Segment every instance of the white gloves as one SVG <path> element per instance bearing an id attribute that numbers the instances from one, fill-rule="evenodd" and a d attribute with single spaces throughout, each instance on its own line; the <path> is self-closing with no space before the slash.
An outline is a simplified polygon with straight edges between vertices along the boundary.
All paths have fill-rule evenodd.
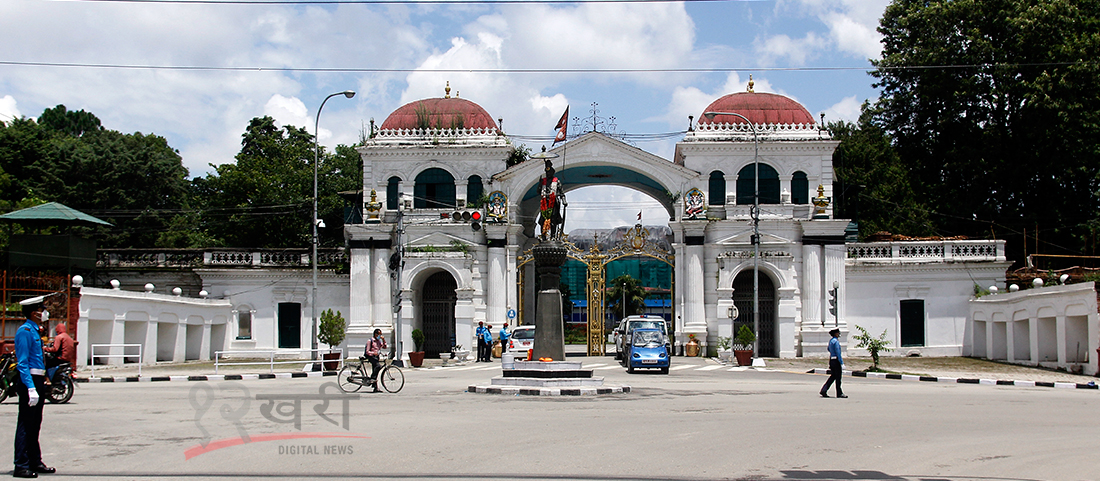
<path id="1" fill-rule="evenodd" d="M 39 396 L 35 388 L 30 388 L 28 391 L 28 406 L 32 407 L 36 406 L 40 400 Z"/>

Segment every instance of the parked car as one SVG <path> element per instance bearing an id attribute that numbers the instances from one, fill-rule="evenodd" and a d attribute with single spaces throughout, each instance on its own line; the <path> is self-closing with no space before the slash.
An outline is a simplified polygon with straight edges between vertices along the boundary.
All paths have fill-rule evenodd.
<path id="1" fill-rule="evenodd" d="M 632 333 L 630 340 L 624 352 L 626 368 L 628 373 L 633 373 L 636 368 L 648 368 L 659 369 L 665 374 L 669 373 L 670 363 L 670 354 L 666 343 L 667 339 L 662 330 L 657 328 L 635 328 Z"/>
<path id="2" fill-rule="evenodd" d="M 616 329 L 619 333 L 616 344 L 616 359 L 625 362 L 623 355 L 627 349 L 627 345 L 632 339 L 632 334 L 635 329 L 642 328 L 652 328 L 659 329 L 662 333 L 665 339 L 668 352 L 673 352 L 669 343 L 669 338 L 668 324 L 664 318 L 659 315 L 642 315 L 628 316 L 621 321 L 619 327 Z"/>
<path id="3" fill-rule="evenodd" d="M 534 342 L 535 326 L 517 326 L 512 332 L 508 342 L 507 351 L 512 352 L 516 359 L 526 359 L 528 354 L 528 350 L 533 349 Z"/>

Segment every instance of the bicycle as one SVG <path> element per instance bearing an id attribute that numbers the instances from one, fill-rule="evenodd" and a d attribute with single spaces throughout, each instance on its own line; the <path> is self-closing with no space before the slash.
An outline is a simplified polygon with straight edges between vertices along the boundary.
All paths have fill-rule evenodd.
<path id="1" fill-rule="evenodd" d="M 341 390 L 346 393 L 358 392 L 362 387 L 371 385 L 369 369 L 372 368 L 366 357 L 360 356 L 358 365 L 346 364 L 338 374 L 338 384 Z M 400 368 L 392 364 L 392 357 L 387 357 L 383 362 L 383 366 L 380 371 L 378 381 L 382 388 L 389 393 L 398 393 L 404 386 L 404 376 Z"/>

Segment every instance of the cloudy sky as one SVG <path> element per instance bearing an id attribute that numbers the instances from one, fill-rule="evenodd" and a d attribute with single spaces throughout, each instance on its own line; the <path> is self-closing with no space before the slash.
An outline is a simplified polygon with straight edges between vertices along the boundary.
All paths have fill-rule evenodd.
<path id="1" fill-rule="evenodd" d="M 855 119 L 862 101 L 878 96 L 866 71 L 881 51 L 876 27 L 887 2 L 883 0 L 696 1 L 659 3 L 390 3 L 353 0 L 347 2 L 264 4 L 171 1 L 23 0 L 0 3 L 0 122 L 17 116 L 36 117 L 55 104 L 93 112 L 111 130 L 160 134 L 179 150 L 192 177 L 206 175 L 213 165 L 232 162 L 250 118 L 265 115 L 312 130 L 317 107 L 328 94 L 352 88 L 355 98 L 334 97 L 325 106 L 319 137 L 325 146 L 354 143 L 372 118 L 380 124 L 392 110 L 415 99 L 440 97 L 448 80 L 454 93 L 475 102 L 503 121 L 505 133 L 523 136 L 548 135 L 567 104 L 573 117 L 591 117 L 594 102 L 606 129 L 613 122 L 616 133 L 644 134 L 682 131 L 715 98 L 744 89 L 751 73 L 756 91 L 780 93 L 798 100 L 815 116 L 824 111 L 827 120 Z M 570 194 L 571 229 L 633 224 L 641 204 L 645 223 L 664 223 L 664 214 L 646 196 L 621 188 L 584 188 Z M 638 142 L 635 146 L 671 159 L 675 141 Z"/>

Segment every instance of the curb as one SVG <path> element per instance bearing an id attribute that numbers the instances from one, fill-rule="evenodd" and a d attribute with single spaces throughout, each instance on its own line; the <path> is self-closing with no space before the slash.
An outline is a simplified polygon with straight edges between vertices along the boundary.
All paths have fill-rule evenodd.
<path id="1" fill-rule="evenodd" d="M 959 378 L 924 376 L 856 371 L 846 371 L 842 374 L 853 377 L 902 380 L 907 381 L 932 382 L 1005 386 L 1038 387 L 1063 388 L 1070 389 L 1087 389 L 1096 390 L 1100 388 L 1095 382 L 1083 383 L 1004 380 L 969 378 Z M 819 374 L 831 374 L 830 370 L 826 369 L 814 368 L 806 373 Z"/>
<path id="2" fill-rule="evenodd" d="M 248 374 L 204 375 L 184 375 L 150 376 L 104 377 L 74 378 L 75 383 L 114 383 L 137 382 L 165 382 L 188 381 L 221 381 L 271 379 L 278 379 L 335 376 L 336 372 L 329 371 L 327 372 L 298 372 L 282 373 Z"/>
<path id="3" fill-rule="evenodd" d="M 517 395 L 544 396 L 581 396 L 615 394 L 631 393 L 631 386 L 599 388 L 531 388 L 512 386 L 486 387 L 487 386 L 469 386 L 467 392 L 471 393 L 488 394 Z"/>

